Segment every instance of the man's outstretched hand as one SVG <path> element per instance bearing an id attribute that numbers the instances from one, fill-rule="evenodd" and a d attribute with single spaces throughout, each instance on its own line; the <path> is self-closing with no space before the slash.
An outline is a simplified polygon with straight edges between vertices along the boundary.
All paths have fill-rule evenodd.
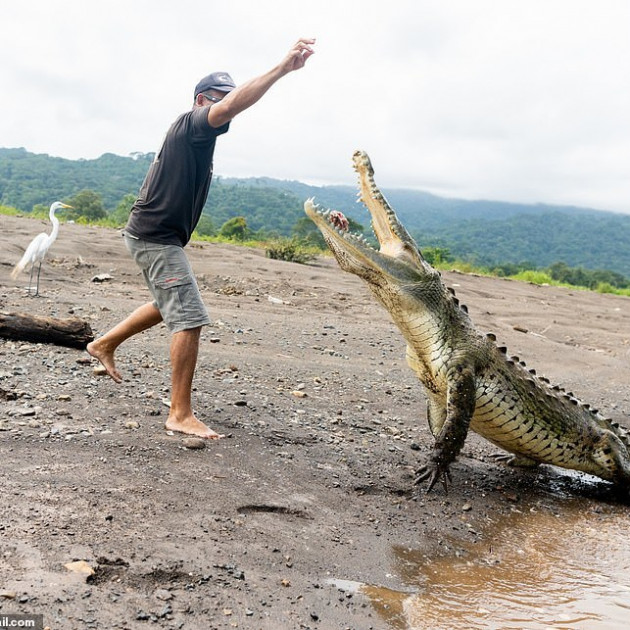
<path id="1" fill-rule="evenodd" d="M 308 58 L 315 53 L 313 46 L 315 43 L 315 38 L 301 38 L 290 50 L 282 64 L 286 72 L 289 72 L 300 69 L 304 66 Z"/>

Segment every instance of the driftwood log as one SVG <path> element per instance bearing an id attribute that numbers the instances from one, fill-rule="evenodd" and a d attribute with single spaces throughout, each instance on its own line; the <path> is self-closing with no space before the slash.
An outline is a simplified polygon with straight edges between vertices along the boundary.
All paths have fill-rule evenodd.
<path id="1" fill-rule="evenodd" d="M 60 319 L 34 316 L 22 313 L 0 312 L 0 337 L 13 340 L 18 340 L 36 343 L 47 343 L 79 349 L 85 349 L 86 345 L 95 338 L 87 322 L 78 318 L 72 318 Z"/>

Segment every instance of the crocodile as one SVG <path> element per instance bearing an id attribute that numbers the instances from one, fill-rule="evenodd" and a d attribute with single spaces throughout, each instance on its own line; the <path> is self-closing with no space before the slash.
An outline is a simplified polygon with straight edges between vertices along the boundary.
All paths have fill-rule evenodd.
<path id="1" fill-rule="evenodd" d="M 323 209 L 310 198 L 304 204 L 305 212 L 316 224 L 341 268 L 363 279 L 380 304 L 388 311 L 407 343 L 406 360 L 423 385 L 427 400 L 427 420 L 435 442 L 430 456 L 416 471 L 415 484 L 427 483 L 429 492 L 440 479 L 446 491 L 451 480 L 450 468 L 460 452 L 470 429 L 502 449 L 497 459 L 511 465 L 533 467 L 542 463 L 580 471 L 601 478 L 625 490 L 630 489 L 630 439 L 628 430 L 603 416 L 598 411 L 528 367 L 519 357 L 510 356 L 505 346 L 498 344 L 495 334 L 479 332 L 453 290 L 445 285 L 438 270 L 429 264 L 374 181 L 374 171 L 369 156 L 362 150 L 353 154 L 353 164 L 359 179 L 358 202 L 362 202 L 370 212 L 373 230 L 381 249 L 373 248 L 363 235 L 351 233 L 337 211 Z"/>

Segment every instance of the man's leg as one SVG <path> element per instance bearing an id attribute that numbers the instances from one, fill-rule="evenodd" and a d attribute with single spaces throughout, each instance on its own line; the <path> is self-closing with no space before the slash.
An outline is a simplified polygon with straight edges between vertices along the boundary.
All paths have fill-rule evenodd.
<path id="1" fill-rule="evenodd" d="M 192 409 L 191 398 L 192 382 L 197 362 L 201 327 L 175 332 L 172 336 L 170 352 L 172 375 L 171 406 L 169 416 L 165 424 L 166 429 L 206 438 L 218 438 L 222 437 L 195 417 Z"/>
<path id="2" fill-rule="evenodd" d="M 159 311 L 151 302 L 139 307 L 125 319 L 101 337 L 87 345 L 86 349 L 89 354 L 99 360 L 106 370 L 108 375 L 117 383 L 122 382 L 122 377 L 115 366 L 114 354 L 118 346 L 128 338 L 161 322 L 162 317 Z"/>

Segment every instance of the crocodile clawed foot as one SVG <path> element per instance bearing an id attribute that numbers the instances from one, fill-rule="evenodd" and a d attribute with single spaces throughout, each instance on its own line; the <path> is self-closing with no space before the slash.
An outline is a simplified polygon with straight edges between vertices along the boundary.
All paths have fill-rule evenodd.
<path id="1" fill-rule="evenodd" d="M 500 452 L 494 453 L 489 456 L 495 462 L 504 464 L 511 467 L 534 468 L 540 464 L 536 461 L 525 456 L 521 456 L 506 452 Z"/>
<path id="2" fill-rule="evenodd" d="M 499 452 L 492 453 L 488 456 L 492 461 L 503 464 L 510 465 L 514 458 L 512 454 L 505 452 Z"/>
<path id="3" fill-rule="evenodd" d="M 435 462 L 429 462 L 419 468 L 416 472 L 416 477 L 414 483 L 418 485 L 429 479 L 429 484 L 427 489 L 427 493 L 431 492 L 431 491 L 439 479 L 441 478 L 445 493 L 448 493 L 448 482 L 452 483 L 451 475 L 448 466 L 440 465 Z"/>

